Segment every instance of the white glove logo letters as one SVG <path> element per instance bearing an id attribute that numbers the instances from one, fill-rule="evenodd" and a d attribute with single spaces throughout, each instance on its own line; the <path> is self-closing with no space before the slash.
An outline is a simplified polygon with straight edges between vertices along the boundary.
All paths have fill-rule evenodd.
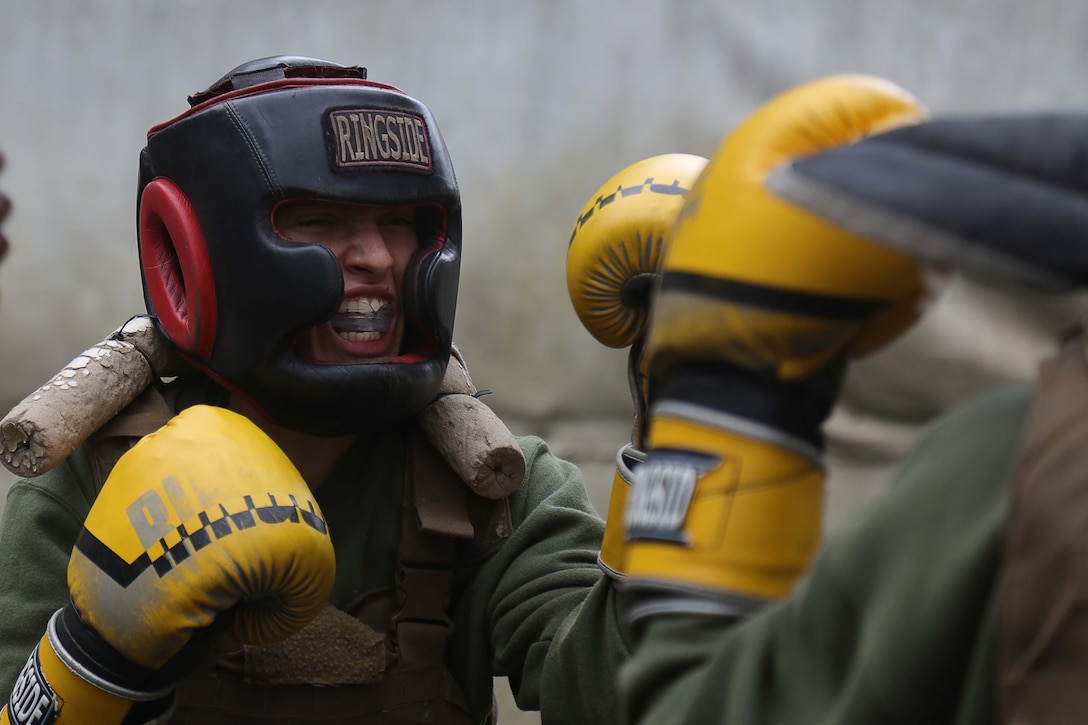
<path id="1" fill-rule="evenodd" d="M 682 528 L 689 509 L 700 469 L 690 462 L 667 461 L 663 462 L 650 460 L 640 466 L 635 472 L 635 482 L 626 512 L 626 522 L 629 539 L 652 539 L 687 544 L 688 540 Z"/>

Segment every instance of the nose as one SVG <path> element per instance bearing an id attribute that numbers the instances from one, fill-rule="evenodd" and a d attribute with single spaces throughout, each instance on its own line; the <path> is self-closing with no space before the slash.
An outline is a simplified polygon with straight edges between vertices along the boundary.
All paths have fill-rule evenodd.
<path id="1" fill-rule="evenodd" d="M 394 259 L 377 225 L 372 222 L 364 221 L 353 225 L 350 234 L 338 242 L 333 250 L 345 271 L 376 278 L 382 277 L 393 268 Z"/>

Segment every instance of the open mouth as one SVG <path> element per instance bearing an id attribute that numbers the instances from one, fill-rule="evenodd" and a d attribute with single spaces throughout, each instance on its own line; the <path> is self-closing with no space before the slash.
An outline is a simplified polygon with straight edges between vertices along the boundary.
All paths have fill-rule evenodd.
<path id="1" fill-rule="evenodd" d="M 388 332 L 393 322 L 394 309 L 386 300 L 375 298 L 357 298 L 343 301 L 340 309 L 331 319 L 331 325 L 339 336 L 350 342 L 370 341 L 379 339 L 383 335 Z"/>

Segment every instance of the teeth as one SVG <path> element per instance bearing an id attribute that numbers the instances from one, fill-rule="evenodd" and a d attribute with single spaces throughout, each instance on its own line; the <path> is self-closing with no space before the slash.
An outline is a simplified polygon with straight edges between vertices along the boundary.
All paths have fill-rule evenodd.
<path id="1" fill-rule="evenodd" d="M 343 301 L 339 310 L 332 318 L 331 322 L 336 333 L 349 342 L 364 342 L 377 340 L 387 333 L 393 323 L 394 308 L 387 300 L 379 298 L 353 298 Z"/>
<path id="2" fill-rule="evenodd" d="M 338 334 L 347 341 L 369 341 L 378 339 L 380 337 L 380 333 L 376 332 L 346 332 L 338 331 Z"/>
<path id="3" fill-rule="evenodd" d="M 338 313 L 360 313 L 364 314 L 376 312 L 386 305 L 385 300 L 377 298 L 353 298 L 355 299 L 345 300 L 341 305 Z"/>

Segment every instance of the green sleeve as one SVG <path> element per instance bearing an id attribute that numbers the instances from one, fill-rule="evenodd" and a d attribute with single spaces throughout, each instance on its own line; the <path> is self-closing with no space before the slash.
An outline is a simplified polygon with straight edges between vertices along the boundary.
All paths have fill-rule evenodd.
<path id="1" fill-rule="evenodd" d="M 36 478 L 18 480 L 9 491 L 0 524 L 0 669 L 0 703 L 6 702 L 14 681 L 33 649 L 44 633 L 50 616 L 68 601 L 67 568 L 71 552 L 94 497 L 94 488 L 86 458 L 78 451 L 52 470 Z"/>
<path id="2" fill-rule="evenodd" d="M 936 425 L 904 464 L 892 490 L 829 537 L 810 572 L 789 598 L 736 625 L 699 617 L 663 617 L 648 623 L 619 682 L 633 722 L 782 724 L 834 722 L 839 725 L 923 722 L 992 722 L 996 720 L 994 627 L 1003 535 L 1009 501 L 1009 482 L 1030 397 L 1029 388 L 1018 386 L 1002 390 L 964 408 Z"/>
<path id="3" fill-rule="evenodd" d="M 514 531 L 503 547 L 480 568 L 458 609 L 466 621 L 457 625 L 469 628 L 469 639 L 478 636 L 489 642 L 490 662 L 479 663 L 490 675 L 507 676 L 519 708 L 540 711 L 543 723 L 607 723 L 620 721 L 620 706 L 614 685 L 620 664 L 629 651 L 622 624 L 622 597 L 596 564 L 604 525 L 588 500 L 580 470 L 554 456 L 542 440 L 528 436 L 521 440 L 527 463 L 526 479 L 510 500 Z"/>

